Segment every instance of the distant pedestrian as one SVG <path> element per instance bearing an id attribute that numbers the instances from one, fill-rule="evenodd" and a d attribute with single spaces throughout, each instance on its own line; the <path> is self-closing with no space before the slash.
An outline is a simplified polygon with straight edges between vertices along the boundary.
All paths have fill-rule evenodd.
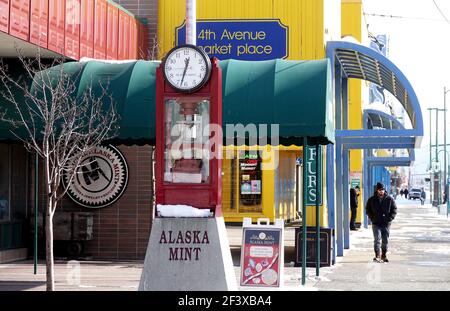
<path id="1" fill-rule="evenodd" d="M 404 191 L 404 189 L 401 189 L 400 192 L 401 197 L 403 197 Z"/>
<path id="2" fill-rule="evenodd" d="M 350 207 L 351 211 L 350 230 L 357 231 L 355 223 L 357 214 L 358 203 L 358 199 L 360 188 L 359 186 L 355 186 L 355 188 L 351 188 L 350 191 Z"/>
<path id="3" fill-rule="evenodd" d="M 397 211 L 395 200 L 386 193 L 384 185 L 381 183 L 377 183 L 375 192 L 373 196 L 369 198 L 366 204 L 366 213 L 372 223 L 372 227 L 374 239 L 374 246 L 375 256 L 373 260 L 377 262 L 390 262 L 387 258 L 388 244 L 391 223 L 395 218 Z"/>
<path id="4" fill-rule="evenodd" d="M 409 193 L 408 189 L 405 188 L 404 191 L 405 198 L 408 199 L 408 193 Z"/>
<path id="5" fill-rule="evenodd" d="M 421 201 L 421 205 L 424 205 L 424 203 L 426 199 L 426 193 L 423 187 L 421 189 L 421 193 L 420 197 Z"/>

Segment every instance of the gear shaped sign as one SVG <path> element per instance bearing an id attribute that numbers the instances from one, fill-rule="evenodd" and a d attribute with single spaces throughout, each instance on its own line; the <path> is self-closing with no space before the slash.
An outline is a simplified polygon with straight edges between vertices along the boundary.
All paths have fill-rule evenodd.
<path id="1" fill-rule="evenodd" d="M 106 146 L 98 146 L 93 151 L 86 155 L 81 160 L 81 164 L 69 186 L 67 194 L 74 202 L 82 206 L 90 208 L 101 208 L 110 205 L 118 200 L 121 196 L 126 188 L 128 181 L 128 168 L 126 160 L 119 150 L 111 145 Z M 63 185 L 67 187 L 68 181 L 68 176 L 64 174 L 63 181 Z"/>

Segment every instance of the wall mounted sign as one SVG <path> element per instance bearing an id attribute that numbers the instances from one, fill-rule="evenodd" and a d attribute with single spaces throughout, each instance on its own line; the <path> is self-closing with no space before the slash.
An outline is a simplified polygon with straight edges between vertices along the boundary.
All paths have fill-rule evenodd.
<path id="1" fill-rule="evenodd" d="M 269 220 L 265 218 L 267 225 L 260 225 L 260 218 L 257 225 L 251 225 L 251 218 L 244 218 L 243 227 L 243 242 L 241 254 L 241 269 L 240 282 L 241 286 L 272 287 L 280 286 L 280 279 L 283 273 L 282 266 L 284 261 L 283 256 L 284 249 L 283 244 L 283 222 L 278 220 L 275 225 L 269 225 Z"/>
<path id="2" fill-rule="evenodd" d="M 307 169 L 307 195 L 306 206 L 316 206 L 316 200 L 320 201 L 319 202 L 319 206 L 322 205 L 322 149 L 320 146 L 318 149 L 318 153 L 317 155 L 315 147 L 307 147 L 307 163 L 306 161 Z M 316 161 L 319 161 L 319 165 L 318 178 L 316 178 Z M 319 193 L 316 193 L 316 186 L 318 182 Z"/>
<path id="3" fill-rule="evenodd" d="M 126 188 L 128 181 L 128 167 L 125 159 L 118 149 L 110 145 L 108 146 L 98 146 L 93 151 L 82 158 L 80 166 L 68 189 L 68 195 L 74 202 L 85 207 L 92 208 L 98 208 L 105 207 L 117 201 L 123 193 Z M 66 186 L 68 182 L 67 176 L 63 176 L 63 185 Z"/>
<path id="4" fill-rule="evenodd" d="M 351 171 L 349 175 L 350 179 L 350 186 L 351 188 L 355 188 L 357 186 L 361 188 L 362 173 L 360 172 L 355 172 Z"/>
<path id="5" fill-rule="evenodd" d="M 219 60 L 232 59 L 260 61 L 288 57 L 288 38 L 289 34 L 288 27 L 282 24 L 280 20 L 276 19 L 240 20 L 224 20 L 197 20 L 197 46 L 201 46 L 209 56 L 218 58 Z M 186 25 L 184 23 L 175 29 L 175 45 L 185 44 Z"/>

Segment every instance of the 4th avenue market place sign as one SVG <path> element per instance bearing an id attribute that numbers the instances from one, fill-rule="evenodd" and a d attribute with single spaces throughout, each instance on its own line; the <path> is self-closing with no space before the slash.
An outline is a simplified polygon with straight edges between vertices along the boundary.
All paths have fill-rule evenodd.
<path id="1" fill-rule="evenodd" d="M 209 56 L 218 58 L 219 60 L 232 59 L 259 61 L 288 57 L 288 27 L 282 24 L 280 20 L 276 19 L 246 20 L 224 20 L 197 20 L 197 46 L 201 46 Z M 184 22 L 182 25 L 176 28 L 175 33 L 176 44 L 180 45 L 185 43 L 186 26 Z"/>

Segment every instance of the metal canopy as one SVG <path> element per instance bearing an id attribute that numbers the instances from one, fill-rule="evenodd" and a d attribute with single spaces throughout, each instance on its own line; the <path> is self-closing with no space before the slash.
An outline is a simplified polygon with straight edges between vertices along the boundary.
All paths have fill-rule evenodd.
<path id="1" fill-rule="evenodd" d="M 327 53 L 330 57 L 333 53 L 335 58 L 339 63 L 346 78 L 353 78 L 360 79 L 374 83 L 385 89 L 395 96 L 405 109 L 410 119 L 414 129 L 421 130 L 423 136 L 423 123 L 421 109 L 416 95 L 410 83 L 399 69 L 388 59 L 376 51 L 368 47 L 355 43 L 343 41 L 332 41 L 327 43 Z"/>
<path id="2" fill-rule="evenodd" d="M 363 118 L 365 125 L 367 129 L 374 129 L 379 128 L 392 130 L 393 129 L 404 129 L 404 126 L 393 116 L 378 110 L 370 109 L 365 109 L 363 113 Z"/>
<path id="3" fill-rule="evenodd" d="M 424 133 L 422 114 L 418 99 L 410 83 L 399 69 L 388 59 L 376 51 L 359 44 L 345 41 L 329 41 L 327 45 L 327 57 L 331 59 L 334 76 L 335 86 L 335 118 L 336 130 L 335 134 L 336 140 L 335 150 L 336 154 L 336 178 L 335 182 L 336 188 L 336 217 L 330 225 L 336 230 L 336 256 L 342 256 L 344 248 L 350 248 L 349 220 L 349 177 L 350 166 L 348 149 L 366 149 L 365 154 L 370 149 L 387 149 L 400 148 L 411 149 L 420 147 L 422 137 Z M 398 99 L 405 110 L 412 124 L 412 129 L 397 127 L 395 123 L 388 121 L 389 125 L 383 123 L 389 119 L 382 120 L 378 116 L 379 124 L 386 129 L 366 129 L 352 130 L 348 128 L 348 80 L 352 78 L 368 81 L 376 84 L 385 89 Z M 411 159 L 391 158 L 384 157 L 371 162 L 370 167 L 382 165 L 386 162 L 388 166 L 395 166 L 394 161 L 399 165 L 407 165 Z M 369 194 L 369 164 L 366 158 L 363 169 L 365 189 L 364 193 Z M 333 194 L 330 199 L 330 210 L 334 212 Z M 328 164 L 328 169 L 333 170 L 333 164 L 330 160 Z M 330 175 L 329 180 L 335 177 Z"/>
<path id="4" fill-rule="evenodd" d="M 404 125 L 397 119 L 393 116 L 379 110 L 371 109 L 365 109 L 363 113 L 363 124 L 366 129 L 372 129 L 377 128 L 381 130 L 389 130 L 393 129 L 398 130 L 404 130 Z M 365 160 L 369 163 L 379 163 L 383 162 L 388 166 L 410 166 L 415 159 L 415 154 L 414 149 L 410 148 L 408 149 L 409 157 L 371 157 L 367 156 Z M 389 149 L 393 148 L 391 146 Z"/>

